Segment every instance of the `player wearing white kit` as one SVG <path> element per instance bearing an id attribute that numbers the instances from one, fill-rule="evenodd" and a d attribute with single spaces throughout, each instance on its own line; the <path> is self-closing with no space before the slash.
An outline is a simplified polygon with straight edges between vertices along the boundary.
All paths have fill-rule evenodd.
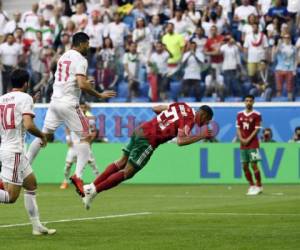
<path id="1" fill-rule="evenodd" d="M 42 225 L 39 218 L 39 214 L 36 199 L 36 193 L 37 185 L 35 176 L 32 171 L 31 165 L 25 155 L 24 149 L 25 141 L 25 132 L 27 131 L 33 135 L 40 138 L 41 146 L 46 146 L 47 142 L 46 137 L 35 125 L 33 121 L 34 114 L 33 111 L 33 100 L 31 96 L 25 93 L 28 86 L 29 76 L 28 72 L 24 70 L 18 69 L 12 72 L 11 80 L 13 88 L 11 92 L 0 97 L 0 128 L 1 138 L 0 159 L 2 163 L 0 187 L 0 203 L 14 203 L 19 196 L 22 186 L 25 190 L 24 195 L 24 203 L 33 227 L 33 235 L 55 234 L 56 230 L 47 228 Z"/>
<path id="2" fill-rule="evenodd" d="M 80 107 L 89 125 L 89 133 L 87 137 L 83 139 L 77 138 L 76 134 L 72 132 L 66 127 L 66 138 L 68 149 L 66 159 L 64 175 L 66 177 L 60 187 L 62 189 L 68 188 L 68 182 L 72 165 L 74 163 L 80 166 L 77 167 L 78 173 L 75 175 L 81 178 L 83 170 L 86 164 L 90 165 L 95 176 L 99 175 L 99 171 L 97 167 L 95 159 L 92 152 L 91 145 L 97 134 L 96 127 L 96 121 L 94 116 L 89 111 L 89 107 L 87 103 L 80 103 Z M 90 147 L 90 152 L 88 158 L 83 159 L 82 158 L 83 162 L 77 162 L 77 155 L 74 149 L 73 145 L 77 143 L 89 143 Z"/>
<path id="3" fill-rule="evenodd" d="M 49 107 L 47 111 L 44 123 L 43 131 L 46 135 L 49 141 L 57 128 L 63 123 L 80 138 L 84 138 L 88 132 L 88 125 L 79 107 L 79 99 L 81 92 L 81 90 L 89 94 L 98 98 L 111 98 L 117 94 L 113 91 L 105 91 L 101 93 L 97 92 L 92 86 L 86 75 L 88 65 L 87 60 L 83 57 L 88 54 L 89 46 L 89 36 L 83 32 L 77 32 L 72 39 L 72 48 L 61 56 L 57 64 L 57 69 L 55 73 L 55 81 L 53 87 L 53 93 Z M 40 139 L 36 138 L 32 143 L 29 148 L 27 156 L 31 163 L 41 149 Z M 73 146 L 77 153 L 78 161 L 85 158 L 89 151 L 89 144 L 77 144 Z M 76 187 L 77 192 L 83 196 L 84 196 L 82 180 L 77 176 L 73 176 L 71 180 Z"/>

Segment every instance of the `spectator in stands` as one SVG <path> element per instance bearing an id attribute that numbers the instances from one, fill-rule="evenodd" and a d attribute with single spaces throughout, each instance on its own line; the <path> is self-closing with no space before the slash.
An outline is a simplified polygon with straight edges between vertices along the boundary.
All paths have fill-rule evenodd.
<path id="1" fill-rule="evenodd" d="M 116 57 L 119 58 L 123 57 L 124 53 L 124 40 L 127 35 L 128 35 L 129 31 L 126 25 L 122 22 L 121 21 L 121 16 L 117 12 L 115 13 L 114 14 L 114 22 L 112 22 L 106 27 L 106 31 L 104 35 L 104 37 L 105 37 L 109 36 L 112 40 L 113 43 L 116 50 Z"/>
<path id="2" fill-rule="evenodd" d="M 30 88 L 31 92 L 32 92 L 35 85 L 39 83 L 45 70 L 44 67 L 44 63 L 41 61 L 43 60 L 42 56 L 43 48 L 47 45 L 43 40 L 42 34 L 41 30 L 36 32 L 36 37 L 35 41 L 31 44 L 30 51 L 30 60 L 32 72 L 31 77 L 31 84 Z"/>
<path id="3" fill-rule="evenodd" d="M 276 74 L 275 72 L 276 78 L 276 84 L 277 96 L 282 96 L 283 85 L 285 81 L 286 84 L 287 92 L 289 101 L 292 101 L 293 97 L 294 83 L 294 75 L 296 74 L 296 70 L 297 62 L 296 57 L 297 55 L 295 46 L 291 44 L 291 38 L 289 34 L 285 34 L 279 42 L 277 46 L 274 46 L 273 51 L 274 55 L 276 58 L 276 68 L 275 66 Z"/>
<path id="4" fill-rule="evenodd" d="M 255 7 L 249 4 L 249 0 L 242 0 L 242 5 L 234 9 L 234 21 L 237 22 L 238 22 L 238 29 L 241 33 L 243 30 L 243 28 L 246 23 L 247 23 L 249 14 L 250 15 L 253 14 L 256 16 L 257 16 L 257 11 Z M 237 37 L 238 40 L 241 37 Z"/>
<path id="5" fill-rule="evenodd" d="M 261 60 L 259 67 L 259 69 L 254 78 L 254 81 L 250 90 L 249 94 L 255 96 L 259 96 L 263 97 L 266 101 L 270 102 L 274 91 L 274 75 L 267 61 L 265 60 Z"/>
<path id="6" fill-rule="evenodd" d="M 293 137 L 287 142 L 291 143 L 295 143 L 293 142 L 298 143 L 300 143 L 300 126 L 299 126 L 295 128 Z"/>
<path id="7" fill-rule="evenodd" d="M 165 0 L 143 0 L 144 5 L 146 13 L 149 19 L 153 18 L 155 16 L 159 16 L 159 17 L 163 15 L 163 12 L 164 8 L 163 8 Z"/>
<path id="8" fill-rule="evenodd" d="M 15 29 L 19 27 L 22 28 L 23 28 L 21 21 L 21 13 L 18 11 L 13 14 L 14 18 L 14 19 L 6 23 L 5 27 L 4 28 L 4 34 L 14 33 Z"/>
<path id="9" fill-rule="evenodd" d="M 261 142 L 266 143 L 272 143 L 276 142 L 273 138 L 273 133 L 271 128 L 264 128 L 262 132 L 261 141 Z"/>
<path id="10" fill-rule="evenodd" d="M 136 22 L 136 27 L 133 31 L 132 36 L 133 40 L 137 45 L 137 52 L 140 56 L 141 61 L 145 66 L 146 64 L 148 59 L 152 48 L 152 44 L 153 40 L 152 35 L 150 30 L 146 25 L 145 20 L 142 18 L 138 18 Z"/>
<path id="11" fill-rule="evenodd" d="M 93 10 L 91 14 L 91 18 L 92 20 L 86 26 L 84 31 L 89 37 L 89 43 L 90 47 L 88 57 L 89 62 L 90 66 L 94 67 L 95 65 L 95 56 L 97 52 L 99 52 L 102 46 L 104 30 L 105 30 L 105 26 L 100 22 L 100 12 L 97 10 Z"/>
<path id="12" fill-rule="evenodd" d="M 197 51 L 203 53 L 204 49 L 204 47 L 207 41 L 207 37 L 205 36 L 205 32 L 203 28 L 201 27 L 197 27 L 194 34 L 191 36 L 191 40 L 195 42 L 196 42 L 197 46 Z"/>
<path id="13" fill-rule="evenodd" d="M 2 9 L 2 0 L 0 0 L 0 44 L 3 41 L 4 37 L 4 28 L 6 24 L 9 20 L 9 19 L 8 15 L 6 11 Z"/>
<path id="14" fill-rule="evenodd" d="M 43 40 L 50 46 L 52 46 L 54 42 L 54 34 L 52 28 L 50 26 L 50 22 L 46 20 L 45 20 L 43 16 L 39 16 L 39 25 L 38 30 L 41 30 L 43 34 Z"/>
<path id="15" fill-rule="evenodd" d="M 150 96 L 151 100 L 155 102 L 156 101 L 160 98 L 161 101 L 166 101 L 167 99 L 167 92 L 169 88 L 169 80 L 167 76 L 168 70 L 168 60 L 170 56 L 169 52 L 167 51 L 162 43 L 163 42 L 157 42 L 155 45 L 155 51 L 151 53 L 150 57 L 148 61 L 149 70 L 148 79 L 149 82 L 151 95 Z"/>
<path id="16" fill-rule="evenodd" d="M 7 34 L 5 42 L 0 45 L 1 66 L 2 76 L 2 88 L 3 94 L 7 93 L 11 88 L 10 75 L 14 68 L 16 68 L 19 62 L 20 58 L 22 54 L 22 47 L 18 44 L 15 41 L 14 35 L 12 34 Z"/>
<path id="17" fill-rule="evenodd" d="M 126 80 L 128 81 L 128 88 L 129 92 L 128 101 L 131 101 L 131 99 L 139 96 L 139 79 L 138 81 L 140 66 L 140 60 L 139 55 L 137 52 L 137 45 L 134 41 L 130 44 L 130 48 L 129 52 L 125 53 L 124 56 L 123 62 L 125 71 L 124 70 L 125 75 L 124 75 Z"/>
<path id="18" fill-rule="evenodd" d="M 171 12 L 171 17 L 174 17 L 176 14 L 176 10 L 181 9 L 183 11 L 185 11 L 187 9 L 187 5 L 186 0 L 167 0 L 169 1 L 169 5 Z"/>
<path id="19" fill-rule="evenodd" d="M 60 55 L 61 55 L 65 52 L 71 48 L 71 44 L 70 35 L 68 33 L 64 32 L 62 32 L 61 35 L 60 40 L 60 44 L 57 49 L 57 54 Z"/>
<path id="20" fill-rule="evenodd" d="M 85 5 L 84 3 L 77 3 L 76 6 L 76 13 L 71 16 L 71 20 L 75 23 L 76 29 L 78 31 L 83 31 L 87 25 L 88 23 L 88 17 L 86 13 L 85 14 L 86 10 Z"/>
<path id="21" fill-rule="evenodd" d="M 281 22 L 285 22 L 289 21 L 290 17 L 286 6 L 282 5 L 282 1 L 280 0 L 275 0 L 275 6 L 270 8 L 267 13 L 266 20 L 271 22 L 272 18 L 277 17 L 280 21 Z"/>
<path id="22" fill-rule="evenodd" d="M 148 26 L 152 35 L 153 41 L 155 43 L 161 40 L 161 38 L 163 34 L 163 28 L 161 24 L 160 23 L 160 19 L 159 15 L 155 15 L 151 17 L 151 22 Z"/>
<path id="23" fill-rule="evenodd" d="M 256 15 L 252 14 L 251 13 L 248 17 L 248 22 L 243 25 L 242 34 L 242 41 L 246 41 L 245 40 L 246 35 L 253 33 L 253 27 L 252 25 L 256 23 L 258 23 L 258 17 Z M 259 26 L 259 30 L 262 31 L 262 27 Z"/>
<path id="24" fill-rule="evenodd" d="M 202 65 L 204 62 L 204 56 L 201 52 L 197 52 L 197 46 L 196 42 L 191 41 L 188 45 L 188 51 L 183 55 L 182 62 L 182 66 L 184 74 L 183 79 L 182 85 L 182 89 L 181 90 L 184 97 L 188 97 L 193 95 L 196 99 L 198 101 L 200 101 L 201 95 L 201 87 L 200 83 L 201 77 Z"/>
<path id="25" fill-rule="evenodd" d="M 261 16 L 265 16 L 270 8 L 272 4 L 272 0 L 259 0 L 257 1 L 257 5 L 258 15 Z"/>
<path id="26" fill-rule="evenodd" d="M 194 33 L 198 25 L 200 20 L 201 20 L 201 15 L 199 11 L 196 11 L 195 7 L 195 3 L 194 0 L 188 0 L 187 3 L 187 9 L 184 14 L 183 17 L 184 20 L 187 20 L 189 28 L 190 31 Z"/>
<path id="27" fill-rule="evenodd" d="M 37 27 L 39 22 L 38 19 L 38 7 L 39 9 L 38 3 L 33 3 L 30 11 L 27 11 L 22 14 L 21 20 L 22 26 L 24 28 L 25 34 L 27 31 L 27 29 L 33 29 Z"/>
<path id="28" fill-rule="evenodd" d="M 206 76 L 205 81 L 205 86 L 206 88 L 205 95 L 208 96 L 216 97 L 218 101 L 219 100 L 224 101 L 224 93 L 225 91 L 224 80 L 223 76 L 216 71 L 216 69 L 212 68 L 209 75 Z"/>
<path id="29" fill-rule="evenodd" d="M 116 84 L 118 80 L 118 74 L 116 64 L 116 59 L 115 50 L 112 41 L 109 37 L 105 37 L 103 43 L 103 48 L 99 51 L 97 55 L 96 74 L 95 76 L 96 86 L 95 86 L 98 91 L 101 91 L 110 89 L 110 90 L 114 89 Z"/>
<path id="30" fill-rule="evenodd" d="M 269 45 L 272 46 L 276 43 L 279 37 L 281 32 L 281 25 L 279 20 L 278 17 L 274 17 L 272 20 L 272 23 L 269 23 L 266 28 L 268 40 Z"/>
<path id="31" fill-rule="evenodd" d="M 145 10 L 144 5 L 142 0 L 135 0 L 134 5 L 134 7 L 132 11 L 131 12 L 132 17 L 133 15 L 134 21 L 134 27 L 136 27 L 137 20 L 140 19 L 146 20 L 147 18 L 147 14 Z"/>
<path id="32" fill-rule="evenodd" d="M 258 70 L 259 62 L 267 58 L 267 53 L 268 43 L 266 35 L 262 32 L 259 31 L 259 25 L 256 23 L 252 25 L 253 29 L 253 32 L 249 34 L 245 37 L 244 48 L 245 58 L 247 62 L 248 74 L 248 75 L 253 81 L 253 78 L 257 72 Z"/>
<path id="33" fill-rule="evenodd" d="M 75 23 L 71 20 L 69 20 L 66 24 L 66 28 L 64 29 L 64 33 L 67 33 L 71 38 L 76 32 L 76 27 Z"/>
<path id="34" fill-rule="evenodd" d="M 60 6 L 60 0 L 40 0 L 39 3 L 39 11 L 42 15 L 45 20 L 48 21 L 53 17 L 55 7 Z"/>
<path id="35" fill-rule="evenodd" d="M 214 24 L 210 29 L 211 36 L 207 39 L 204 49 L 205 56 L 206 55 L 210 57 L 211 67 L 215 69 L 216 70 L 218 74 L 220 74 L 222 67 L 223 60 L 223 56 L 220 51 L 220 48 L 223 42 L 224 38 L 223 36 L 218 34 L 217 28 Z"/>
<path id="36" fill-rule="evenodd" d="M 62 16 L 63 12 L 62 7 L 56 7 L 54 10 L 54 16 L 50 19 L 49 24 L 50 22 L 50 26 L 53 31 L 54 42 L 53 46 L 56 50 L 60 44 L 60 42 L 61 34 L 69 19 L 68 17 L 64 16 Z"/>
<path id="37" fill-rule="evenodd" d="M 100 11 L 102 19 L 102 23 L 105 25 L 107 25 L 111 22 L 113 21 L 113 14 L 116 10 L 116 7 L 111 5 L 111 0 L 103 0 L 101 4 L 100 5 Z"/>
<path id="38" fill-rule="evenodd" d="M 162 37 L 162 41 L 166 48 L 169 52 L 171 56 L 170 57 L 168 61 L 168 74 L 171 75 L 175 73 L 178 69 L 179 64 L 183 54 L 185 43 L 183 36 L 177 33 L 174 33 L 174 24 L 172 23 L 168 23 L 166 29 L 166 34 Z"/>
<path id="39" fill-rule="evenodd" d="M 187 37 L 189 33 L 189 23 L 186 18 L 183 18 L 183 10 L 179 8 L 178 7 L 175 11 L 175 15 L 174 18 L 170 19 L 169 22 L 174 24 L 174 32 L 183 36 L 183 37 Z"/>
<path id="40" fill-rule="evenodd" d="M 240 96 L 241 94 L 241 87 L 238 80 L 237 76 L 238 74 L 238 70 L 241 69 L 240 49 L 240 45 L 236 43 L 233 37 L 232 36 L 228 36 L 225 40 L 226 43 L 224 44 L 220 47 L 220 51 L 223 55 L 224 59 L 223 61 L 222 68 L 226 90 L 229 95 L 236 96 Z"/>

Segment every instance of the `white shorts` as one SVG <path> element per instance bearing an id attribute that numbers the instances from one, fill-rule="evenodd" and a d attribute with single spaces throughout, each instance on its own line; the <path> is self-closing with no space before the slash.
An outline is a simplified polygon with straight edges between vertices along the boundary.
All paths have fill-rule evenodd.
<path id="1" fill-rule="evenodd" d="M 28 160 L 24 154 L 22 153 L 16 153 L 4 151 L 0 151 L 0 159 L 2 163 L 2 165 L 0 177 L 3 181 L 3 182 L 10 183 L 16 185 L 22 185 L 25 178 L 33 172 L 30 164 Z"/>
<path id="2" fill-rule="evenodd" d="M 78 151 L 77 153 L 74 149 L 74 147 L 69 147 L 68 151 L 67 152 L 66 159 L 65 161 L 69 163 L 75 163 L 77 161 L 77 157 Z M 91 148 L 90 147 L 89 153 L 89 157 L 88 162 L 95 162 L 95 159 Z"/>
<path id="3" fill-rule="evenodd" d="M 54 131 L 63 123 L 72 131 L 76 133 L 78 133 L 79 138 L 81 138 L 83 132 L 88 133 L 89 127 L 88 123 L 82 112 L 78 106 L 73 105 L 57 101 L 51 101 L 45 117 L 44 126 L 43 131 L 46 132 Z"/>

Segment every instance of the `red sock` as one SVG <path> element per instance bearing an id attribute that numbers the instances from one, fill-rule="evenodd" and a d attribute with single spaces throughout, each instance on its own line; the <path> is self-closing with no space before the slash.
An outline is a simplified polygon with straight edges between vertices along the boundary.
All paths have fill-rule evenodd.
<path id="1" fill-rule="evenodd" d="M 4 190 L 4 185 L 2 181 L 0 181 L 0 189 L 3 190 Z"/>
<path id="2" fill-rule="evenodd" d="M 250 185 L 253 186 L 254 184 L 251 172 L 250 172 L 249 168 L 244 168 L 244 170 L 245 176 Z"/>
<path id="3" fill-rule="evenodd" d="M 97 193 L 98 193 L 105 190 L 110 189 L 116 186 L 121 183 L 121 182 L 125 180 L 124 171 L 120 171 L 111 175 L 105 180 L 103 182 L 99 183 L 96 186 L 95 184 L 96 188 Z"/>
<path id="4" fill-rule="evenodd" d="M 255 170 L 254 173 L 256 181 L 256 185 L 260 187 L 262 186 L 261 181 L 261 177 L 260 172 L 257 168 L 256 172 Z"/>
<path id="5" fill-rule="evenodd" d="M 104 172 L 98 176 L 97 177 L 94 182 L 93 182 L 95 186 L 96 186 L 100 183 L 107 179 L 109 176 L 118 171 L 119 171 L 119 169 L 115 163 L 110 163 L 112 164 L 108 165 Z"/>

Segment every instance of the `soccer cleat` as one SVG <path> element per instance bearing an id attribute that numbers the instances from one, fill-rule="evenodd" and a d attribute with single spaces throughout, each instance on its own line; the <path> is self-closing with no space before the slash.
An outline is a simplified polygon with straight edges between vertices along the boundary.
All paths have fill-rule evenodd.
<path id="1" fill-rule="evenodd" d="M 84 192 L 85 196 L 83 197 L 83 201 L 85 209 L 89 210 L 90 209 L 92 200 L 96 197 L 97 194 L 96 189 L 93 183 L 89 185 L 84 185 Z"/>
<path id="2" fill-rule="evenodd" d="M 38 227 L 33 229 L 32 234 L 36 236 L 47 235 L 52 235 L 56 233 L 56 229 L 49 229 L 46 227 L 41 225 L 39 226 Z"/>
<path id="3" fill-rule="evenodd" d="M 64 181 L 60 186 L 60 189 L 67 189 L 68 187 L 68 183 Z"/>
<path id="4" fill-rule="evenodd" d="M 75 175 L 74 175 L 70 177 L 71 182 L 73 183 L 75 187 L 78 194 L 82 197 L 84 197 L 85 196 L 83 188 L 83 181 Z"/>
<path id="5" fill-rule="evenodd" d="M 250 186 L 248 189 L 247 193 L 245 194 L 248 195 L 256 195 L 256 186 Z"/>
<path id="6" fill-rule="evenodd" d="M 261 186 L 256 186 L 256 194 L 260 194 L 263 193 L 263 187 Z"/>

